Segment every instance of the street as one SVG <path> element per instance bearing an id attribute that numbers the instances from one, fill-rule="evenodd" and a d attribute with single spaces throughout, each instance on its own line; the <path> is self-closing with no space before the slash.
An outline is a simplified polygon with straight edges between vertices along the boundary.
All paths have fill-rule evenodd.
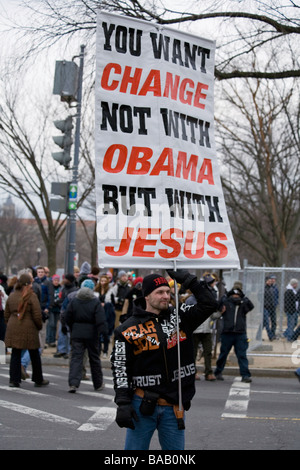
<path id="1" fill-rule="evenodd" d="M 101 392 L 95 392 L 91 381 L 83 381 L 77 393 L 68 394 L 68 367 L 52 366 L 43 366 L 44 377 L 50 381 L 50 385 L 43 388 L 35 388 L 30 380 L 23 381 L 19 389 L 9 387 L 9 365 L 0 365 L 0 450 L 93 450 L 116 451 L 123 449 L 125 429 L 120 429 L 114 421 L 116 408 L 113 400 L 114 394 L 110 369 L 104 369 L 105 389 Z M 254 377 L 251 384 L 241 383 L 239 377 L 225 376 L 225 381 L 209 382 L 202 380 L 196 382 L 197 391 L 190 410 L 186 414 L 186 450 L 300 450 L 300 384 L 295 378 Z M 152 439 L 151 450 L 160 450 L 156 434 Z"/>

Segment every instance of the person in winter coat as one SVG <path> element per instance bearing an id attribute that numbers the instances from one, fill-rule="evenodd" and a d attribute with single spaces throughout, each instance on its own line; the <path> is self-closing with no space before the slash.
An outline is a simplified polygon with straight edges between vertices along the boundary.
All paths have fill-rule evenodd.
<path id="1" fill-rule="evenodd" d="M 222 374 L 226 363 L 227 357 L 233 345 L 238 362 L 243 382 L 251 382 L 251 374 L 249 370 L 248 361 L 246 352 L 248 347 L 248 341 L 246 331 L 246 316 L 249 311 L 253 310 L 254 306 L 250 299 L 246 297 L 241 289 L 236 288 L 229 291 L 221 300 L 221 306 L 224 305 L 226 309 L 222 316 L 223 318 L 223 329 L 221 335 L 221 344 L 220 353 L 216 363 L 215 375 L 217 380 L 224 380 Z"/>
<path id="2" fill-rule="evenodd" d="M 80 287 L 82 283 L 85 279 L 88 279 L 88 277 L 91 273 L 91 265 L 86 261 L 82 263 L 79 274 L 77 280 L 78 286 Z"/>
<path id="3" fill-rule="evenodd" d="M 291 341 L 295 341 L 299 338 L 300 334 L 300 325 L 298 325 L 293 331 L 290 342 Z M 297 317 L 297 319 L 299 314 L 300 300 L 300 289 L 298 289 L 296 299 Z"/>
<path id="4" fill-rule="evenodd" d="M 0 279 L 0 341 L 4 341 L 6 329 L 6 326 L 4 318 L 4 313 L 6 301 L 8 297 L 8 296 L 2 284 Z"/>
<path id="5" fill-rule="evenodd" d="M 212 335 L 212 330 L 211 323 L 217 319 L 221 316 L 220 312 L 214 312 L 211 316 L 204 321 L 201 325 L 199 325 L 193 333 L 193 340 L 194 352 L 195 364 L 196 361 L 199 344 L 202 344 L 205 369 L 204 372 L 206 382 L 207 381 L 215 381 L 216 379 L 213 373 L 212 368 L 212 350 L 213 346 Z M 206 275 L 204 278 L 210 288 L 217 301 L 217 291 L 215 287 L 216 279 L 210 275 Z M 186 299 L 186 304 L 192 305 L 197 303 L 195 296 L 193 294 Z M 196 372 L 195 380 L 200 380 L 200 374 Z"/>
<path id="6" fill-rule="evenodd" d="M 297 325 L 298 321 L 299 296 L 298 287 L 298 279 L 291 279 L 288 285 L 284 294 L 284 310 L 287 316 L 287 328 L 283 334 L 288 341 L 293 341 L 294 330 Z"/>
<path id="7" fill-rule="evenodd" d="M 120 323 L 120 316 L 122 315 L 122 311 L 126 296 L 129 292 L 131 288 L 131 286 L 129 282 L 127 273 L 122 270 L 118 272 L 118 279 L 116 283 L 113 287 L 113 292 L 115 303 L 115 315 L 116 313 L 115 322 L 115 327 L 117 327 Z"/>
<path id="8" fill-rule="evenodd" d="M 272 277 L 268 276 L 265 281 L 264 296 L 264 302 L 263 323 L 263 327 L 266 328 L 267 334 L 270 341 L 276 340 L 276 329 L 277 325 L 276 312 L 276 307 L 278 300 L 278 295 L 276 286 L 274 284 Z"/>
<path id="9" fill-rule="evenodd" d="M 132 315 L 133 309 L 133 303 L 136 298 L 141 297 L 142 297 L 142 285 L 143 279 L 142 277 L 138 277 L 133 281 L 133 286 L 126 295 L 122 310 L 122 313 L 120 317 L 120 323 L 122 323 Z"/>
<path id="10" fill-rule="evenodd" d="M 103 352 L 103 358 L 107 357 L 110 341 L 110 339 L 114 329 L 115 319 L 114 296 L 112 292 L 112 288 L 110 284 L 110 277 L 105 273 L 100 275 L 99 281 L 96 286 L 95 289 L 96 294 L 99 294 L 99 299 L 103 308 L 104 308 L 108 329 L 107 334 L 101 334 L 99 340 L 100 338 L 100 352 Z M 103 346 L 103 351 L 101 350 Z"/>
<path id="11" fill-rule="evenodd" d="M 56 345 L 57 326 L 59 321 L 60 311 L 60 300 L 59 295 L 62 288 L 60 284 L 60 276 L 56 274 L 52 276 L 51 283 L 51 289 L 53 300 L 52 306 L 49 312 L 49 320 L 47 325 L 47 329 L 46 342 L 49 347 L 55 347 Z"/>
<path id="12" fill-rule="evenodd" d="M 5 338 L 6 347 L 12 348 L 10 367 L 10 381 L 9 385 L 12 387 L 19 387 L 21 382 L 21 356 L 22 350 L 29 350 L 32 366 L 32 381 L 35 382 L 35 386 L 39 386 L 48 385 L 50 381 L 44 380 L 42 370 L 39 348 L 40 347 L 39 334 L 43 324 L 40 303 L 32 288 L 33 277 L 29 274 L 21 274 L 15 286 L 15 289 L 9 296 L 6 303 L 4 315 L 7 326 Z"/>
<path id="13" fill-rule="evenodd" d="M 86 348 L 88 353 L 91 371 L 92 379 L 95 390 L 101 390 L 103 383 L 103 377 L 99 355 L 99 337 L 101 333 L 107 333 L 107 325 L 104 310 L 100 303 L 99 298 L 94 295 L 94 282 L 89 279 L 82 282 L 81 287 L 77 292 L 74 298 L 69 302 L 64 318 L 67 325 L 69 326 L 71 334 L 71 344 L 72 348 L 69 375 L 69 393 L 75 393 L 80 384 L 82 376 L 83 357 Z"/>
<path id="14" fill-rule="evenodd" d="M 178 363 L 177 312 L 170 304 L 170 288 L 167 280 L 159 274 L 150 274 L 144 278 L 142 286 L 143 296 L 135 299 L 133 314 L 115 330 L 115 342 L 111 358 L 116 403 L 117 407 L 116 421 L 119 426 L 127 428 L 125 450 L 148 450 L 153 433 L 157 428 L 160 444 L 163 450 L 183 450 L 185 437 L 183 410 L 188 410 L 195 391 L 195 369 L 192 336 L 195 328 L 213 313 L 217 307 L 215 299 L 205 282 L 198 282 L 197 277 L 184 270 L 168 271 L 170 276 L 182 285 L 193 292 L 198 304 L 189 306 L 182 304 L 178 312 L 180 351 L 181 360 L 180 372 Z M 179 373 L 181 380 L 180 394 L 178 385 Z"/>
<path id="15" fill-rule="evenodd" d="M 35 291 L 40 288 L 40 302 L 42 314 L 43 324 L 41 331 L 39 332 L 40 342 L 41 348 L 44 349 L 46 341 L 46 334 L 49 315 L 51 309 L 53 304 L 53 297 L 51 287 L 51 283 L 45 274 L 45 270 L 43 266 L 38 266 L 36 269 L 37 275 L 34 279 L 33 285 L 34 284 L 33 288 Z"/>
<path id="16" fill-rule="evenodd" d="M 66 300 L 71 293 L 78 290 L 78 285 L 76 279 L 74 275 L 70 273 L 71 274 L 66 274 L 64 278 L 62 283 L 62 287 L 59 293 L 58 305 L 60 308 L 60 319 L 58 332 L 57 347 L 57 352 L 52 356 L 56 358 L 61 357 L 68 359 L 69 357 L 69 353 L 70 349 L 69 338 L 68 334 L 64 334 L 62 331 L 63 322 L 62 324 L 62 316 L 64 312 L 64 305 L 69 303 Z"/>

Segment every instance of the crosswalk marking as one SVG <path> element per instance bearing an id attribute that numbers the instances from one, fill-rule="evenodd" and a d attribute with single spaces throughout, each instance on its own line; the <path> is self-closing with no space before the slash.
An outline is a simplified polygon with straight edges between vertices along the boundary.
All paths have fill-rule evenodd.
<path id="1" fill-rule="evenodd" d="M 39 410 L 14 403 L 2 400 L 0 400 L 0 406 L 8 409 L 12 411 L 18 412 L 32 417 L 38 418 L 58 424 L 59 423 L 66 424 L 75 427 L 79 426 L 81 424 L 76 421 L 66 418 L 53 414 Z"/>
<path id="2" fill-rule="evenodd" d="M 110 400 L 112 400 L 115 398 L 111 395 L 110 395 L 95 391 L 80 391 L 79 389 L 78 394 L 83 395 L 85 395 L 97 397 Z"/>
<path id="3" fill-rule="evenodd" d="M 80 386 L 80 387 L 83 386 L 87 385 L 92 386 L 93 386 L 93 382 L 90 380 L 84 380 L 86 381 L 81 381 Z M 105 382 L 105 388 L 109 389 L 113 389 L 113 384 L 110 384 Z M 106 376 L 105 379 L 106 381 Z"/>
<path id="4" fill-rule="evenodd" d="M 93 380 L 82 381 L 76 395 L 83 395 L 109 401 L 108 406 L 85 407 L 78 407 L 92 412 L 92 416 L 85 422 L 78 422 L 71 419 L 26 406 L 6 400 L 0 400 L 0 408 L 6 408 L 13 412 L 21 413 L 33 418 L 41 419 L 46 421 L 70 426 L 81 432 L 90 432 L 103 431 L 115 421 L 116 408 L 113 403 L 114 399 L 114 393 L 108 394 L 113 391 L 112 377 L 105 374 L 103 378 L 105 383 L 104 393 L 98 392 L 93 390 L 89 391 L 87 387 L 93 387 Z M 41 391 L 33 390 L 33 384 L 30 380 L 22 381 L 21 387 L 17 388 L 6 385 L 0 385 L 0 389 L 10 393 L 10 397 L 23 396 L 27 396 L 44 397 L 48 399 L 54 396 L 48 393 L 52 387 L 57 390 L 57 387 L 61 387 L 61 380 L 59 384 L 59 379 L 66 378 L 66 392 L 68 389 L 68 377 L 67 379 L 68 370 L 66 369 L 63 374 L 51 374 L 44 371 L 43 375 L 50 380 L 50 385 Z M 9 382 L 9 368 L 4 366 L 1 370 L 0 377 L 5 377 Z M 64 396 L 54 398 L 62 400 L 68 399 L 69 403 L 72 398 L 67 392 Z M 31 373 L 30 367 L 28 372 Z M 0 426 L 4 426 L 1 422 Z"/>
<path id="5" fill-rule="evenodd" d="M 276 391 L 262 390 L 260 391 L 256 390 L 252 390 L 251 393 L 262 394 L 273 394 L 290 395 L 300 395 L 300 392 L 296 392 Z"/>
<path id="6" fill-rule="evenodd" d="M 20 387 L 21 388 L 12 388 L 8 386 L 0 386 L 0 389 L 6 390 L 12 392 L 10 393 L 15 393 L 20 394 L 33 396 L 48 397 L 52 397 L 52 395 L 44 393 L 40 393 L 32 390 L 28 390 Z"/>
<path id="7" fill-rule="evenodd" d="M 89 432 L 93 431 L 106 430 L 109 425 L 114 421 L 116 413 L 116 409 L 111 407 L 102 407 L 98 408 L 95 408 L 95 412 L 87 422 L 81 425 L 78 429 L 78 431 L 82 431 Z"/>
<path id="8" fill-rule="evenodd" d="M 228 398 L 226 402 L 224 411 L 221 416 L 223 418 L 247 418 L 247 412 L 250 396 L 250 383 L 246 383 L 242 382 L 240 378 L 235 378 L 230 390 Z"/>

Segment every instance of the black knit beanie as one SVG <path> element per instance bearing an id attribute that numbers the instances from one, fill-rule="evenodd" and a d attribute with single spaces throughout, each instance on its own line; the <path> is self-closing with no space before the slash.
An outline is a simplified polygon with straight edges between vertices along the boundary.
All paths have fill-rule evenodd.
<path id="1" fill-rule="evenodd" d="M 144 297 L 148 296 L 151 292 L 158 288 L 162 286 L 166 286 L 169 287 L 169 285 L 166 279 L 162 276 L 158 274 L 150 274 L 145 277 L 143 281 L 142 288 L 143 295 Z"/>

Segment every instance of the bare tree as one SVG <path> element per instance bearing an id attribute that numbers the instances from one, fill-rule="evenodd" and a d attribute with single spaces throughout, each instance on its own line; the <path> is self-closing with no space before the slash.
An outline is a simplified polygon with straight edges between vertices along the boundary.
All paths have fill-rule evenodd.
<path id="1" fill-rule="evenodd" d="M 209 0 L 205 1 L 193 0 L 183 3 L 176 9 L 176 1 L 128 0 L 75 0 L 71 2 L 64 0 L 19 0 L 28 15 L 23 21 L 14 19 L 10 24 L 28 43 L 24 60 L 59 43 L 66 45 L 75 40 L 85 41 L 93 64 L 97 8 L 166 25 L 183 27 L 188 31 L 215 39 L 217 43 L 215 76 L 220 80 L 217 89 L 224 84 L 229 85 L 221 96 L 226 98 L 234 111 L 219 120 L 221 152 L 225 156 L 223 178 L 227 202 L 238 243 L 243 247 L 251 246 L 252 253 L 256 251 L 259 261 L 277 265 L 289 259 L 299 233 L 299 221 L 296 214 L 299 203 L 299 182 L 293 181 L 291 169 L 298 172 L 299 158 L 299 136 L 299 110 L 292 94 L 279 91 L 278 79 L 285 78 L 288 86 L 291 77 L 300 77 L 299 58 L 297 53 L 300 29 L 299 13 L 300 7 L 292 0 L 254 0 L 250 2 L 238 2 L 234 0 Z M 84 183 L 84 198 L 93 187 L 93 163 L 89 152 L 90 144 L 83 142 L 82 147 L 85 162 L 92 178 Z M 83 172 L 82 178 L 89 173 Z M 218 108 L 222 105 L 219 99 Z"/>
<path id="2" fill-rule="evenodd" d="M 73 0 L 71 4 L 66 0 L 21 0 L 19 4 L 26 8 L 32 20 L 27 19 L 25 24 L 20 21 L 18 25 L 15 20 L 11 26 L 25 34 L 28 39 L 28 54 L 46 48 L 62 40 L 66 43 L 76 36 L 84 37 L 86 42 L 92 49 L 95 39 L 96 17 L 98 8 L 158 23 L 162 25 L 185 25 L 186 29 L 192 32 L 201 30 L 209 37 L 217 40 L 217 59 L 215 75 L 220 80 L 242 77 L 277 79 L 300 76 L 299 61 L 296 53 L 299 41 L 300 27 L 299 13 L 300 7 L 294 0 L 255 0 L 249 2 L 237 2 L 233 0 L 218 1 L 214 0 L 181 2 L 178 11 L 169 0 L 154 1 L 150 0 Z M 261 58 L 258 68 L 254 70 L 251 65 L 251 55 L 252 51 L 261 52 Z M 266 71 L 264 60 L 265 55 L 274 59 Z"/>
<path id="3" fill-rule="evenodd" d="M 18 266 L 17 259 L 24 259 L 23 255 L 26 248 L 26 246 L 33 246 L 34 241 L 32 238 L 32 234 L 29 227 L 24 224 L 21 219 L 23 212 L 12 204 L 8 206 L 7 202 L 0 207 L 0 247 L 1 257 L 4 261 L 4 272 L 10 275 L 10 269 L 14 263 Z"/>
<path id="4" fill-rule="evenodd" d="M 278 266 L 293 262 L 300 233 L 300 181 L 299 177 L 300 165 L 299 153 L 300 149 L 300 127 L 299 86 L 294 81 L 287 89 L 281 86 L 277 88 L 265 82 L 246 80 L 241 84 L 231 83 L 223 93 L 225 104 L 224 110 L 218 121 L 217 132 L 222 158 L 221 173 L 226 202 L 239 252 L 250 253 L 251 260 L 271 266 Z"/>
<path id="5" fill-rule="evenodd" d="M 18 199 L 25 206 L 31 217 L 35 219 L 47 252 L 49 269 L 55 273 L 56 265 L 56 248 L 66 228 L 66 215 L 50 212 L 50 193 L 51 183 L 55 181 L 72 181 L 71 171 L 66 171 L 53 160 L 51 153 L 56 148 L 51 136 L 60 132 L 53 125 L 53 119 L 63 119 L 65 115 L 74 114 L 75 110 L 69 109 L 67 104 L 60 103 L 58 98 L 53 96 L 52 92 L 55 62 L 53 58 L 52 73 L 44 69 L 45 77 L 41 75 L 43 84 L 38 79 L 34 82 L 35 75 L 32 69 L 16 69 L 14 75 L 11 68 L 4 63 L 1 64 L 2 77 L 7 77 L 1 81 L 0 136 L 0 160 L 1 164 L 0 181 L 0 189 Z M 83 95 L 82 112 L 88 118 L 82 127 L 80 143 L 79 192 L 77 203 L 78 209 L 94 187 L 94 166 L 92 156 L 92 143 L 93 113 L 88 102 L 90 86 L 87 90 L 88 98 Z M 39 91 L 35 91 L 34 86 L 35 82 Z M 9 65 L 13 65 L 9 58 Z M 10 72 L 9 76 L 5 75 Z"/>
<path id="6" fill-rule="evenodd" d="M 26 111 L 23 120 L 21 116 L 20 105 L 17 98 L 19 93 L 15 90 L 12 95 L 7 94 L 5 103 L 1 109 L 0 118 L 0 145 L 1 151 L 0 160 L 1 164 L 0 181 L 0 188 L 20 200 L 25 206 L 36 222 L 47 252 L 50 271 L 55 273 L 56 265 L 56 248 L 66 228 L 66 215 L 60 213 L 55 219 L 50 208 L 50 188 L 51 182 L 61 179 L 56 170 L 57 166 L 51 156 L 52 144 L 52 139 L 49 133 L 53 121 L 49 117 L 50 106 L 46 102 L 45 107 L 34 107 L 34 111 L 30 112 L 28 105 L 22 104 L 21 110 L 25 107 Z M 81 161 L 80 179 L 82 190 L 78 202 L 78 208 L 94 188 L 94 172 L 87 141 L 81 154 Z M 64 175 L 64 180 L 71 181 L 71 175 Z"/>
<path id="7" fill-rule="evenodd" d="M 37 224 L 48 254 L 48 263 L 51 270 L 55 272 L 56 254 L 56 246 L 65 228 L 64 217 L 59 216 L 54 221 L 50 208 L 49 185 L 49 178 L 51 171 L 47 163 L 48 151 L 45 130 L 47 123 L 47 113 L 42 119 L 40 113 L 35 120 L 31 114 L 27 115 L 27 123 L 22 122 L 16 97 L 6 98 L 6 102 L 2 109 L 0 115 L 0 139 L 1 153 L 0 160 L 1 164 L 0 187 L 8 193 L 22 201 L 28 211 L 34 218 Z M 43 219 L 47 220 L 47 225 L 43 224 Z"/>

